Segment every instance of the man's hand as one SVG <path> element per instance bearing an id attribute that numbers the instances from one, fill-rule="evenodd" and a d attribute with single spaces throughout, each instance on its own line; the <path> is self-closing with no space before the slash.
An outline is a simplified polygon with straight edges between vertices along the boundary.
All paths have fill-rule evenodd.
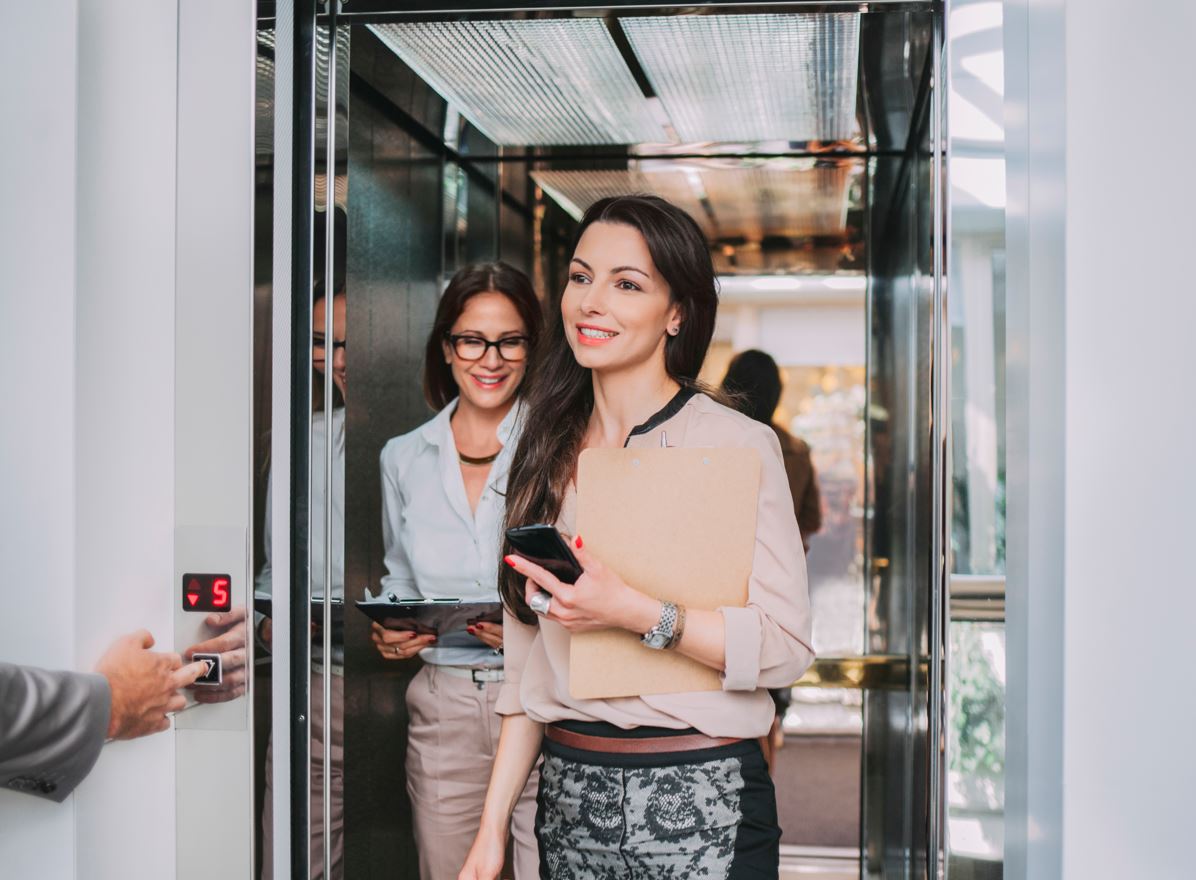
<path id="1" fill-rule="evenodd" d="M 131 739 L 169 729 L 170 723 L 167 713 L 181 710 L 185 705 L 185 699 L 178 691 L 194 682 L 204 672 L 204 663 L 197 662 L 184 666 L 179 655 L 151 651 L 155 640 L 147 630 L 140 630 L 117 640 L 99 660 L 95 670 L 108 679 L 112 699 L 108 737 L 114 739 Z"/>
<path id="2" fill-rule="evenodd" d="M 203 686 L 194 689 L 194 698 L 201 703 L 216 703 L 230 701 L 243 695 L 247 689 L 246 649 L 247 635 L 246 608 L 242 605 L 228 612 L 210 614 L 204 622 L 212 629 L 224 630 L 221 634 L 187 649 L 186 656 L 190 661 L 196 653 L 215 653 L 221 655 L 222 667 L 222 683 L 218 686 Z"/>

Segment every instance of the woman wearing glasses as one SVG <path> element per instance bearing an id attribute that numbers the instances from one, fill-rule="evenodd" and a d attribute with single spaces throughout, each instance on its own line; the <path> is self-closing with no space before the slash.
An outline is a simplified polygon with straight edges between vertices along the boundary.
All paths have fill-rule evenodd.
<path id="1" fill-rule="evenodd" d="M 383 595 L 418 599 L 453 598 L 473 602 L 499 602 L 498 565 L 507 476 L 518 435 L 521 409 L 517 401 L 528 354 L 539 334 L 542 310 L 526 275 L 500 262 L 465 267 L 454 276 L 442 297 L 426 347 L 423 393 L 438 414 L 419 428 L 387 442 L 381 456 L 384 537 L 387 573 L 382 580 Z M 479 623 L 469 629 L 478 640 L 476 647 L 438 647 L 434 636 L 373 626 L 372 638 L 383 659 L 400 660 L 419 655 L 425 664 L 408 688 L 409 734 L 406 766 L 422 880 L 456 877 L 477 831 L 498 739 L 500 720 L 494 709 L 503 677 L 503 626 L 497 623 Z M 533 880 L 539 873 L 534 827 L 536 780 L 527 785 L 511 819 L 516 880 Z"/>

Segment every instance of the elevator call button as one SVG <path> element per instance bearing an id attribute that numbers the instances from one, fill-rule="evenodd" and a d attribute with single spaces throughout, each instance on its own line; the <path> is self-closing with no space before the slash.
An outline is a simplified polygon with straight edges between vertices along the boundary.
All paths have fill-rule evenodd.
<path id="1" fill-rule="evenodd" d="M 182 606 L 184 611 L 209 612 L 228 611 L 231 607 L 231 577 L 226 574 L 209 574 L 187 573 L 182 576 Z"/>
<path id="2" fill-rule="evenodd" d="M 222 659 L 220 654 L 210 653 L 197 653 L 192 656 L 192 660 L 205 663 L 205 670 L 194 683 L 200 686 L 216 686 L 222 684 Z"/>

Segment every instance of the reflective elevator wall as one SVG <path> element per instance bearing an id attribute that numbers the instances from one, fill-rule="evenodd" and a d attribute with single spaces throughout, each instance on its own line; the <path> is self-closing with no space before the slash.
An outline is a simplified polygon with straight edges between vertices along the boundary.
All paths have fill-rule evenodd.
<path id="1" fill-rule="evenodd" d="M 541 296 L 563 284 L 571 232 L 583 207 L 605 193 L 649 190 L 683 203 L 707 231 L 722 280 L 729 327 L 716 340 L 702 377 L 716 381 L 758 315 L 768 315 L 771 278 L 860 279 L 858 339 L 864 403 L 858 415 L 864 435 L 859 560 L 848 567 L 857 581 L 860 629 L 842 659 L 874 663 L 882 674 L 863 685 L 856 741 L 858 798 L 837 822 L 836 844 L 859 852 L 863 876 L 922 877 L 932 870 L 932 755 L 929 750 L 933 589 L 933 504 L 934 198 L 930 138 L 935 14 L 926 6 L 848 15 L 854 37 L 814 39 L 793 84 L 818 83 L 795 106 L 833 124 L 787 117 L 795 135 L 774 140 L 692 142 L 661 132 L 658 143 L 628 146 L 592 133 L 565 145 L 496 144 L 466 118 L 477 97 L 452 90 L 484 89 L 485 74 L 461 76 L 453 67 L 505 62 L 448 51 L 427 57 L 394 26 L 440 21 L 452 40 L 473 31 L 476 46 L 518 45 L 518 30 L 503 36 L 503 20 L 602 27 L 645 94 L 670 95 L 637 64 L 637 20 L 663 11 L 623 9 L 601 16 L 577 12 L 419 17 L 363 8 L 359 24 L 341 26 L 343 107 L 333 187 L 316 164 L 316 207 L 330 190 L 345 217 L 344 253 L 349 377 L 346 430 L 345 603 L 364 597 L 383 575 L 378 454 L 386 440 L 415 428 L 432 416 L 420 389 L 424 341 L 442 288 L 457 267 L 500 258 L 528 272 Z M 417 876 L 404 777 L 406 711 L 403 691 L 418 665 L 384 663 L 370 644 L 366 617 L 348 613 L 345 622 L 345 871 L 352 877 Z M 650 57 L 662 68 L 701 48 L 702 28 L 719 22 L 666 13 L 660 27 L 685 24 Z M 783 92 L 776 82 L 754 80 L 724 76 L 707 100 Z M 786 783 L 790 801 L 805 809 L 800 778 Z M 317 214 L 314 258 L 322 261 L 323 221 Z M 799 754 L 818 755 L 810 739 Z M 786 839 L 805 843 L 800 827 Z M 748 63 L 743 52 L 724 63 Z"/>

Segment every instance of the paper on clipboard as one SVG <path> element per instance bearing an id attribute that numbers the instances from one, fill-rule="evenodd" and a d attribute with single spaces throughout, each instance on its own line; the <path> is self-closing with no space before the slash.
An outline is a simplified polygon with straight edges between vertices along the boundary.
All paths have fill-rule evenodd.
<path id="1" fill-rule="evenodd" d="M 654 597 L 698 609 L 745 605 L 755 546 L 756 520 L 761 464 L 758 451 L 750 448 L 634 448 L 584 450 L 579 458 L 576 531 L 584 537 L 587 550 L 634 587 Z M 638 635 L 620 629 L 573 634 L 570 658 L 570 692 L 574 698 L 586 699 L 717 690 L 721 689 L 720 673 L 674 651 L 656 651 L 643 646 Z"/>

